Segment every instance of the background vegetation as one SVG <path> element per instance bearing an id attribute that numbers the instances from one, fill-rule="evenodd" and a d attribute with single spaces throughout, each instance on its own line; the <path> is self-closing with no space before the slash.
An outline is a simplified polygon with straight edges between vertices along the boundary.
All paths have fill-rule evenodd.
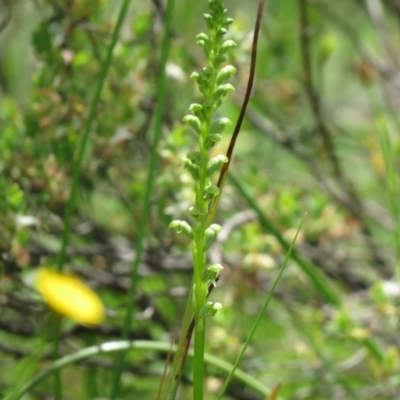
<path id="1" fill-rule="evenodd" d="M 227 182 L 216 219 L 223 227 L 218 243 L 210 250 L 210 258 L 225 265 L 222 277 L 213 295 L 224 307 L 208 324 L 206 351 L 233 363 L 273 282 L 302 217 L 307 216 L 294 252 L 273 300 L 240 367 L 270 388 L 281 382 L 279 395 L 285 399 L 396 399 L 400 398 L 399 349 L 399 223 L 397 179 L 399 143 L 400 65 L 400 4 L 397 0 L 351 0 L 267 1 L 262 23 L 254 92 L 231 164 L 233 179 Z M 39 267 L 57 265 L 76 152 L 105 59 L 121 1 L 96 0 L 37 1 L 0 1 L 0 394 L 1 398 L 51 364 L 54 317 L 29 284 L 29 273 Z M 85 153 L 65 268 L 82 277 L 98 292 L 107 307 L 107 320 L 97 328 L 89 329 L 66 320 L 62 327 L 60 351 L 64 356 L 91 345 L 121 338 L 141 215 L 154 126 L 165 4 L 157 0 L 131 3 L 115 49 Z M 205 1 L 177 0 L 174 8 L 172 42 L 167 68 L 167 97 L 149 222 L 134 300 L 135 307 L 130 338 L 169 342 L 177 337 L 191 278 L 192 268 L 186 239 L 166 228 L 172 219 L 183 219 L 192 200 L 192 184 L 180 161 L 193 145 L 193 135 L 181 121 L 197 94 L 190 73 L 202 67 L 203 57 L 194 36 L 204 30 Z M 257 3 L 233 0 L 225 4 L 234 20 L 229 36 L 238 43 L 231 62 L 238 70 L 233 79 L 236 91 L 224 105 L 221 113 L 236 122 L 248 77 L 252 35 Z M 115 358 L 109 355 L 97 355 L 61 369 L 65 399 L 106 398 L 111 390 Z M 155 398 L 166 355 L 155 351 L 137 350 L 129 352 L 121 384 L 120 398 Z M 226 375 L 219 370 L 207 367 L 206 398 L 213 399 Z M 259 399 L 264 398 L 236 380 L 227 391 L 226 399 Z M 52 379 L 48 378 L 35 387 L 24 399 L 50 398 Z M 190 359 L 180 398 L 190 398 Z M 224 153 L 230 137 L 228 131 L 215 152 Z"/>

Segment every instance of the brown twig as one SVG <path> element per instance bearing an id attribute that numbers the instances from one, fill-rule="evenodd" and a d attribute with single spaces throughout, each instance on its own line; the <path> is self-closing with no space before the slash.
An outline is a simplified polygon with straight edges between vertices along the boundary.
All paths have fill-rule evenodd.
<path id="1" fill-rule="evenodd" d="M 221 170 L 218 181 L 217 186 L 219 190 L 219 195 L 214 198 L 210 205 L 210 210 L 207 223 L 211 223 L 214 219 L 216 210 L 227 174 L 230 166 L 235 145 L 240 131 L 252 90 L 254 80 L 257 56 L 257 47 L 263 9 L 265 1 L 261 0 L 259 2 L 256 19 L 253 37 L 249 77 L 243 102 L 238 119 L 235 126 L 228 148 L 226 154 L 228 162 L 224 164 Z"/>

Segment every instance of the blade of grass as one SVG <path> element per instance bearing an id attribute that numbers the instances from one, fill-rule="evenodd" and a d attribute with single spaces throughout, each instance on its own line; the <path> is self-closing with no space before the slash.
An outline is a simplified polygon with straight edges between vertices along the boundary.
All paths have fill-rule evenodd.
<path id="1" fill-rule="evenodd" d="M 399 122 L 396 115 L 392 112 L 392 108 L 388 104 L 388 93 L 386 92 L 385 85 L 379 78 L 373 79 L 366 86 L 370 105 L 378 134 L 381 152 L 385 163 L 386 175 L 390 205 L 392 215 L 394 222 L 394 235 L 397 260 L 395 273 L 398 284 L 400 281 L 400 205 L 398 200 L 399 194 L 399 189 L 398 176 L 396 170 L 395 152 L 391 138 L 391 133 L 399 129 Z"/>
<path id="2" fill-rule="evenodd" d="M 176 346 L 171 347 L 171 343 L 151 341 L 140 340 L 136 341 L 122 341 L 106 342 L 101 345 L 88 347 L 54 361 L 50 366 L 43 370 L 27 382 L 5 397 L 3 400 L 16 400 L 20 399 L 27 393 L 46 378 L 69 365 L 86 359 L 90 357 L 106 353 L 121 352 L 125 352 L 136 349 L 136 350 L 157 351 L 165 353 L 176 351 Z M 235 378 L 242 382 L 256 392 L 266 397 L 273 391 L 240 369 L 235 370 Z M 227 373 L 233 369 L 232 364 L 226 362 L 212 355 L 205 353 L 205 360 L 206 363 Z M 189 350 L 188 356 L 193 358 L 193 350 Z"/>
<path id="3" fill-rule="evenodd" d="M 69 237 L 72 215 L 75 208 L 77 191 L 79 184 L 81 168 L 90 133 L 96 114 L 100 97 L 104 83 L 112 62 L 114 49 L 118 39 L 121 27 L 126 15 L 129 6 L 130 0 L 124 0 L 121 6 L 117 21 L 113 32 L 111 41 L 107 52 L 107 56 L 100 73 L 98 84 L 90 106 L 89 113 L 78 147 L 78 152 L 74 164 L 73 173 L 69 197 L 66 207 L 64 222 L 64 228 L 63 232 L 60 252 L 58 260 L 57 269 L 61 272 L 64 265 Z M 60 376 L 55 374 L 54 391 L 55 400 L 61 400 L 62 396 L 62 385 Z M 59 349 L 61 326 L 57 328 L 56 338 L 53 347 L 53 358 L 56 359 L 59 357 Z"/>
<path id="4" fill-rule="evenodd" d="M 279 383 L 275 385 L 271 392 L 266 399 L 267 400 L 276 400 L 278 399 L 278 395 L 281 387 L 281 384 Z"/>
<path id="5" fill-rule="evenodd" d="M 320 271 L 314 265 L 303 259 L 294 248 L 290 255 L 314 285 L 321 296 L 331 305 L 336 308 L 339 308 L 343 305 L 339 294 L 336 288 L 330 280 Z M 258 216 L 260 223 L 266 231 L 271 232 L 281 245 L 285 252 L 288 252 L 290 246 L 279 232 L 279 231 L 260 208 L 254 198 L 242 184 L 230 172 L 228 176 L 231 182 L 250 206 L 254 210 Z M 363 345 L 377 361 L 382 362 L 383 360 L 383 355 L 378 345 L 372 338 L 369 337 L 362 340 Z"/>
<path id="6" fill-rule="evenodd" d="M 59 348 L 61 339 L 62 318 L 60 317 L 58 321 L 56 323 L 54 331 L 53 352 L 52 356 L 54 360 L 58 359 L 60 356 Z M 61 377 L 57 372 L 54 376 L 53 388 L 55 400 L 61 400 L 63 391 Z"/>
<path id="7" fill-rule="evenodd" d="M 379 140 L 385 164 L 391 210 L 394 220 L 394 234 L 397 257 L 397 262 L 395 274 L 398 282 L 400 282 L 400 205 L 398 201 L 399 190 L 398 179 L 395 166 L 396 165 L 390 135 L 390 130 L 389 119 L 385 107 L 380 99 L 379 88 L 372 84 L 368 89 L 368 94 L 371 108 L 375 118 L 376 127 L 379 134 Z M 382 362 L 384 357 L 375 343 L 367 337 L 363 342 L 365 347 L 371 352 Z M 394 122 L 397 126 L 397 122 L 394 118 Z"/>
<path id="8" fill-rule="evenodd" d="M 400 211 L 398 178 L 395 165 L 395 158 L 390 137 L 390 126 L 387 116 L 383 114 L 376 116 L 376 120 L 381 150 L 385 164 L 388 190 L 390 205 L 395 227 L 394 228 L 394 232 L 395 246 L 397 254 L 397 260 L 396 271 L 397 279 L 400 283 Z"/>
<path id="9" fill-rule="evenodd" d="M 340 305 L 341 302 L 340 297 L 336 289 L 330 281 L 313 265 L 309 263 L 300 256 L 296 250 L 292 250 L 291 256 L 313 283 L 322 297 L 328 302 L 336 306 Z M 276 238 L 286 253 L 290 250 L 290 246 L 277 229 L 260 208 L 254 198 L 242 184 L 231 173 L 228 175 L 231 182 L 256 213 L 262 226 Z"/>
<path id="10" fill-rule="evenodd" d="M 260 311 L 257 316 L 241 351 L 235 363 L 217 397 L 216 400 L 220 400 L 226 391 L 230 382 L 234 375 L 235 371 L 238 367 L 243 358 L 246 351 L 260 323 L 262 318 L 265 316 L 265 312 L 267 308 L 285 269 L 292 252 L 295 243 L 304 221 L 304 216 L 301 222 L 285 256 L 283 264 L 268 294 Z"/>
<path id="11" fill-rule="evenodd" d="M 161 381 L 159 392 L 157 400 L 171 400 L 175 399 L 179 385 L 182 371 L 189 348 L 190 343 L 193 330 L 194 318 L 194 307 L 192 301 L 187 301 L 186 308 L 182 325 L 181 332 L 175 354 L 173 358 L 172 364 L 165 382 Z M 191 288 L 188 299 L 192 299 L 193 293 Z"/>
<path id="12" fill-rule="evenodd" d="M 307 326 L 303 325 L 294 311 L 290 307 L 286 307 L 287 311 L 289 314 L 295 327 L 305 339 L 305 340 L 311 347 L 314 351 L 317 356 L 322 362 L 324 367 L 331 375 L 336 382 L 341 385 L 347 394 L 349 399 L 351 398 L 356 400 L 360 398 L 357 394 L 343 377 L 335 370 L 334 366 L 330 360 L 325 356 L 324 351 L 318 344 L 314 339 Z"/>
<path id="13" fill-rule="evenodd" d="M 154 136 L 151 151 L 147 182 L 145 192 L 143 198 L 143 210 L 140 221 L 136 246 L 136 255 L 132 266 L 130 280 L 130 287 L 123 331 L 122 338 L 127 340 L 132 324 L 135 294 L 138 283 L 138 268 L 141 261 L 146 233 L 146 229 L 150 212 L 151 196 L 155 179 L 157 160 L 157 151 L 162 132 L 163 119 L 166 89 L 166 66 L 169 54 L 171 33 L 172 16 L 174 5 L 174 0 L 168 0 L 165 13 L 165 20 L 164 35 L 161 48 L 161 53 L 159 78 L 155 116 Z M 126 353 L 121 352 L 117 358 L 113 387 L 110 396 L 110 400 L 115 399 L 118 395 L 121 375 L 125 364 L 126 357 Z"/>
<path id="14" fill-rule="evenodd" d="M 126 15 L 131 0 L 124 0 L 121 6 L 117 21 L 113 32 L 112 37 L 107 53 L 106 59 L 101 70 L 97 87 L 90 106 L 89 113 L 82 135 L 80 137 L 80 141 L 78 147 L 78 153 L 74 162 L 73 174 L 69 198 L 66 207 L 64 222 L 64 227 L 61 248 L 58 261 L 58 270 L 61 271 L 65 262 L 66 250 L 68 244 L 72 214 L 75 208 L 76 202 L 76 196 L 80 178 L 81 168 L 89 136 L 96 114 L 103 86 L 112 62 L 114 49 L 118 39 L 121 27 Z"/>

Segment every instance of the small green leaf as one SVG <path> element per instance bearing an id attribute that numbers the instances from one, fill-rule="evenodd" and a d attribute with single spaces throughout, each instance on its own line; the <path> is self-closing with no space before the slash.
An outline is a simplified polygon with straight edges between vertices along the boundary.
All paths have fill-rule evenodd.
<path id="1" fill-rule="evenodd" d="M 212 15 L 211 15 L 207 13 L 206 13 L 204 14 L 203 15 L 204 19 L 207 21 L 211 21 L 213 20 Z"/>
<path id="2" fill-rule="evenodd" d="M 234 48 L 238 46 L 237 45 L 233 40 L 225 40 L 227 41 L 223 42 L 220 48 L 220 54 L 224 54 L 228 52 L 229 50 Z"/>
<path id="3" fill-rule="evenodd" d="M 215 101 L 213 100 L 214 99 L 206 98 L 203 103 L 203 105 L 205 109 L 209 109 L 215 106 Z"/>
<path id="4" fill-rule="evenodd" d="M 219 233 L 221 229 L 222 229 L 220 225 L 214 224 L 211 225 L 206 229 L 204 233 L 205 241 L 205 250 L 208 250 L 212 244 L 216 241 L 218 233 Z"/>
<path id="5" fill-rule="evenodd" d="M 219 100 L 226 96 L 228 93 L 235 90 L 233 86 L 231 84 L 227 83 L 226 84 L 220 85 L 218 86 L 216 92 L 215 90 L 214 96 L 213 96 L 215 100 Z"/>
<path id="6" fill-rule="evenodd" d="M 200 77 L 200 74 L 197 72 L 193 72 L 190 76 L 191 79 L 198 81 Z"/>
<path id="7" fill-rule="evenodd" d="M 186 156 L 186 159 L 190 160 L 193 164 L 197 165 L 201 165 L 203 159 L 200 152 L 198 151 L 190 151 L 192 152 L 188 152 Z"/>
<path id="8" fill-rule="evenodd" d="M 225 128 L 226 127 L 233 124 L 232 123 L 228 118 L 221 118 L 217 120 L 212 124 L 210 131 L 211 134 L 217 134 L 222 133 Z"/>
<path id="9" fill-rule="evenodd" d="M 189 215 L 193 217 L 195 219 L 199 219 L 203 214 L 203 213 L 200 208 L 196 207 L 197 206 L 193 206 L 189 208 Z"/>
<path id="10" fill-rule="evenodd" d="M 203 109 L 202 105 L 195 103 L 194 103 L 189 106 L 189 110 L 195 115 L 198 117 L 202 116 L 202 113 Z"/>
<path id="11" fill-rule="evenodd" d="M 223 63 L 228 60 L 228 57 L 224 54 L 218 54 L 214 61 L 214 66 L 217 68 Z"/>
<path id="12" fill-rule="evenodd" d="M 192 177 L 195 181 L 198 180 L 199 176 L 199 167 L 196 165 L 189 159 L 185 157 L 183 160 L 184 162 L 184 168 L 190 173 Z"/>
<path id="13" fill-rule="evenodd" d="M 174 220 L 169 224 L 169 228 L 174 228 L 178 234 L 183 234 L 189 238 L 189 239 L 193 239 L 193 232 L 191 226 L 185 221 L 178 220 Z"/>
<path id="14" fill-rule="evenodd" d="M 52 49 L 52 35 L 49 28 L 50 24 L 47 22 L 42 22 L 32 34 L 32 40 L 34 48 L 39 55 L 45 54 L 46 53 L 50 53 Z"/>
<path id="15" fill-rule="evenodd" d="M 188 123 L 189 126 L 196 131 L 196 133 L 200 134 L 201 128 L 201 123 L 198 117 L 188 114 L 190 115 L 186 115 L 183 119 L 183 123 L 184 122 Z"/>
<path id="16" fill-rule="evenodd" d="M 220 142 L 221 138 L 221 135 L 217 134 L 210 134 L 206 137 L 205 142 L 205 148 L 208 150 L 215 146 L 216 144 Z"/>
<path id="17" fill-rule="evenodd" d="M 25 198 L 24 193 L 17 184 L 14 183 L 7 188 L 6 198 L 7 204 L 10 208 L 11 210 L 15 212 L 19 212 L 22 208 L 24 204 Z"/>
<path id="18" fill-rule="evenodd" d="M 209 201 L 213 199 L 214 197 L 218 196 L 219 192 L 219 188 L 218 187 L 213 185 L 210 185 L 206 187 L 203 194 L 203 199 L 207 201 Z"/>
<path id="19" fill-rule="evenodd" d="M 236 71 L 236 68 L 230 65 L 223 67 L 218 73 L 216 79 L 216 84 L 219 85 L 224 83 L 228 81 Z"/>
<path id="20" fill-rule="evenodd" d="M 214 74 L 214 70 L 211 66 L 207 65 L 209 66 L 204 67 L 202 73 L 204 79 L 208 81 L 209 80 L 213 79 Z"/>
<path id="21" fill-rule="evenodd" d="M 205 42 L 209 42 L 210 39 L 209 38 L 205 33 L 201 33 L 197 35 L 196 34 L 196 38 L 199 40 L 201 40 Z"/>
<path id="22" fill-rule="evenodd" d="M 225 28 L 219 28 L 217 32 L 218 35 L 221 36 L 225 35 L 227 33 L 227 29 Z"/>
<path id="23" fill-rule="evenodd" d="M 209 177 L 216 172 L 221 169 L 221 168 L 223 164 L 228 162 L 228 158 L 224 155 L 219 155 L 209 160 L 207 167 L 207 173 Z"/>
<path id="24" fill-rule="evenodd" d="M 215 285 L 215 282 L 223 269 L 223 266 L 220 264 L 210 264 L 204 271 L 202 277 L 203 282 L 207 284 L 207 285 L 211 285 L 211 284 Z"/>
<path id="25" fill-rule="evenodd" d="M 208 301 L 201 309 L 199 315 L 200 318 L 205 318 L 210 316 L 214 316 L 216 313 L 222 309 L 222 307 L 221 303 L 217 302 L 214 303 L 210 301 Z"/>

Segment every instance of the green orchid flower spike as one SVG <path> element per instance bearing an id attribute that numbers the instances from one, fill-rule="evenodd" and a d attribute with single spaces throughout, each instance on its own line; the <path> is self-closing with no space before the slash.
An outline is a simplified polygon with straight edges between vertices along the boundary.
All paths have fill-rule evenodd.
<path id="1" fill-rule="evenodd" d="M 189 300 L 185 320 L 191 320 L 194 313 L 194 351 L 193 398 L 198 400 L 203 399 L 203 377 L 205 334 L 206 317 L 214 315 L 222 307 L 220 303 L 207 302 L 208 290 L 209 285 L 215 283 L 217 274 L 210 280 L 206 256 L 206 252 L 216 240 L 221 227 L 216 224 L 208 224 L 208 216 L 210 203 L 220 192 L 214 181 L 224 163 L 228 162 L 228 158 L 224 155 L 217 155 L 210 158 L 210 150 L 221 140 L 221 134 L 231 123 L 230 119 L 223 117 L 215 118 L 215 113 L 224 99 L 234 88 L 228 81 L 236 71 L 234 67 L 226 64 L 228 58 L 227 53 L 237 45 L 231 40 L 226 40 L 226 34 L 233 20 L 226 16 L 227 12 L 221 0 L 209 0 L 209 13 L 203 15 L 209 32 L 197 34 L 197 44 L 203 49 L 207 64 L 202 71 L 192 73 L 191 77 L 197 84 L 198 88 L 202 95 L 201 101 L 191 104 L 189 108 L 190 114 L 184 116 L 183 121 L 197 134 L 197 149 L 188 153 L 184 158 L 184 167 L 190 174 L 194 182 L 195 201 L 188 211 L 188 221 L 173 221 L 169 226 L 190 239 L 194 270 L 193 286 Z M 179 372 L 178 361 L 174 360 L 172 372 L 176 382 Z M 166 398 L 175 399 L 176 387 L 170 391 Z M 223 268 L 218 266 L 218 273 Z M 177 358 L 184 358 L 178 353 Z"/>

